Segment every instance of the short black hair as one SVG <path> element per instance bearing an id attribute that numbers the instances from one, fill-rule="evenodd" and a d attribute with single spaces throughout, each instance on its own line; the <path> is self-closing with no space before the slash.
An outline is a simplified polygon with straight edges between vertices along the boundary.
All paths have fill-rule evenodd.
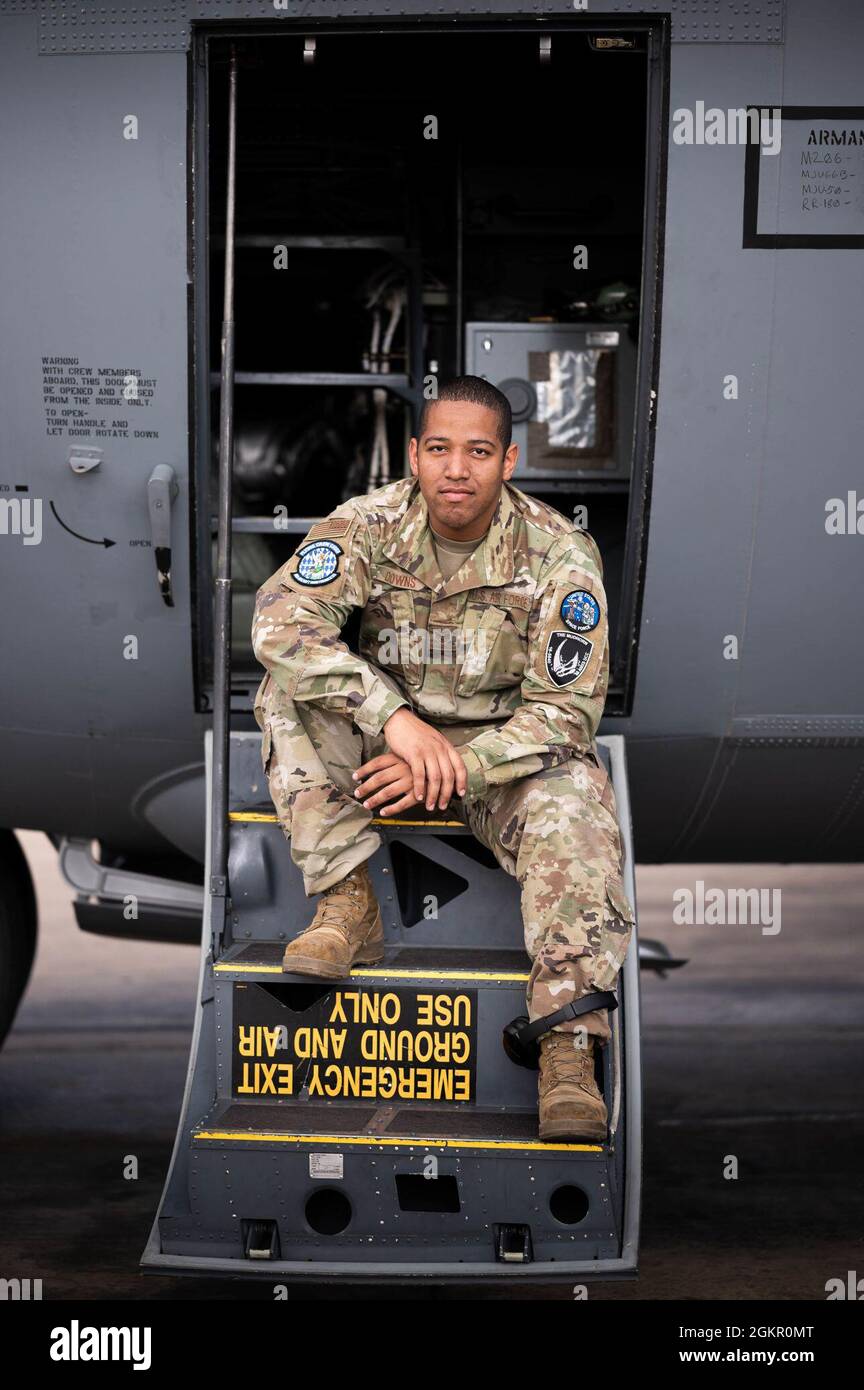
<path id="1" fill-rule="evenodd" d="M 510 446 L 512 437 L 512 413 L 510 404 L 506 396 L 488 381 L 478 376 L 464 375 L 439 382 L 437 397 L 423 401 L 417 432 L 418 443 L 427 428 L 429 409 L 439 401 L 461 401 L 470 402 L 490 409 L 497 414 L 497 433 L 505 454 Z"/>

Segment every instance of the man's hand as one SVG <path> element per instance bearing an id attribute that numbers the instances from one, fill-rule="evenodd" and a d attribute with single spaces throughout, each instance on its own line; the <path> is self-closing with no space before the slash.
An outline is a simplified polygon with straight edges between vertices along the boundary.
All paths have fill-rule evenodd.
<path id="1" fill-rule="evenodd" d="M 368 810 L 379 808 L 378 815 L 389 816 L 413 806 L 416 801 L 413 775 L 407 762 L 392 753 L 385 753 L 368 761 L 352 774 L 358 785 L 354 795 Z M 386 806 L 381 805 L 385 802 L 391 803 Z"/>
<path id="2" fill-rule="evenodd" d="M 425 723 L 405 707 L 401 707 L 387 721 L 383 730 L 388 747 L 398 760 L 407 765 L 407 772 L 410 776 L 410 786 L 405 789 L 398 802 L 387 808 L 386 814 L 392 814 L 425 799 L 427 810 L 433 810 L 437 801 L 441 809 L 445 809 L 452 797 L 455 786 L 458 795 L 463 796 L 467 786 L 467 773 L 462 759 L 458 752 L 441 733 Z M 393 764 L 386 754 L 363 765 L 354 778 L 366 777 L 367 771 L 392 771 Z M 398 781 L 406 776 L 405 769 L 400 769 Z M 386 761 L 386 768 L 382 768 L 382 760 Z"/>

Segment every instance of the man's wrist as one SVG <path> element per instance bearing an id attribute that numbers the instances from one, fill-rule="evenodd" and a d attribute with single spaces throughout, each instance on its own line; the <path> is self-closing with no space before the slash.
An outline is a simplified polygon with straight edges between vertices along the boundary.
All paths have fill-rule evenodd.
<path id="1" fill-rule="evenodd" d="M 467 745 L 457 748 L 465 766 L 467 778 L 464 800 L 472 800 L 483 794 L 488 788 L 486 773 L 476 752 Z"/>
<path id="2" fill-rule="evenodd" d="M 382 723 L 380 731 L 386 735 L 386 730 L 390 720 L 394 718 L 395 715 L 400 713 L 403 707 L 405 709 L 410 713 L 414 713 L 409 702 L 405 701 L 403 706 L 400 706 L 393 710 Z"/>
<path id="3" fill-rule="evenodd" d="M 354 712 L 353 721 L 360 730 L 371 736 L 378 735 L 398 708 L 404 706 L 410 709 L 410 702 L 403 696 L 384 687 L 384 695 L 376 693 L 369 697 Z"/>

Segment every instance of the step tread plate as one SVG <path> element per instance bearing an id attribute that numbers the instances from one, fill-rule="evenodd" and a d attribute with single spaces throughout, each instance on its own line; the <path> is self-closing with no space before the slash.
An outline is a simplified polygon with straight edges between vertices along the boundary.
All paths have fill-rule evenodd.
<path id="1" fill-rule="evenodd" d="M 348 978 L 386 977 L 394 972 L 407 978 L 449 978 L 504 979 L 519 983 L 528 981 L 531 962 L 524 951 L 420 947 L 409 947 L 399 944 L 385 950 L 384 961 L 373 967 L 355 967 Z M 260 941 L 234 945 L 214 966 L 215 973 L 264 973 L 282 976 L 281 963 L 285 943 Z M 302 979 L 307 981 L 312 977 L 291 975 L 286 972 L 284 978 L 290 980 Z M 326 981 L 335 984 L 339 981 Z"/>
<path id="2" fill-rule="evenodd" d="M 325 1105 L 313 1104 L 279 1105 L 237 1103 L 219 1104 L 192 1131 L 193 1142 L 230 1141 L 321 1143 L 346 1143 L 386 1147 L 428 1143 L 445 1147 L 484 1148 L 603 1154 L 606 1146 L 595 1141 L 549 1142 L 539 1140 L 537 1111 L 439 1107 Z"/>

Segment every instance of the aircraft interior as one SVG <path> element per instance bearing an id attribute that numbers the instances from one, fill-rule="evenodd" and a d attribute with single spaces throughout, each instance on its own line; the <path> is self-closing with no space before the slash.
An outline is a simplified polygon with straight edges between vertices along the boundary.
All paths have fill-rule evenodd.
<path id="1" fill-rule="evenodd" d="M 485 376 L 509 395 L 521 455 L 511 483 L 575 519 L 597 539 L 604 561 L 613 645 L 608 713 L 626 708 L 638 598 L 635 571 L 645 492 L 636 443 L 646 192 L 646 55 L 635 36 L 623 52 L 584 32 L 554 34 L 549 52 L 531 31 L 436 33 L 416 29 L 403 34 L 321 33 L 315 40 L 245 39 L 238 45 L 235 295 L 232 702 L 243 710 L 261 674 L 251 649 L 250 628 L 256 589 L 292 554 L 311 524 L 340 503 L 408 473 L 407 446 L 429 380 L 464 372 Z M 228 117 L 228 44 L 212 44 L 206 128 L 197 134 L 207 174 L 198 181 L 197 279 L 199 300 L 196 536 L 197 592 L 208 595 L 215 549 Z M 205 710 L 210 697 L 208 615 L 199 613 L 198 695 Z M 352 646 L 359 614 L 342 633 Z"/>

